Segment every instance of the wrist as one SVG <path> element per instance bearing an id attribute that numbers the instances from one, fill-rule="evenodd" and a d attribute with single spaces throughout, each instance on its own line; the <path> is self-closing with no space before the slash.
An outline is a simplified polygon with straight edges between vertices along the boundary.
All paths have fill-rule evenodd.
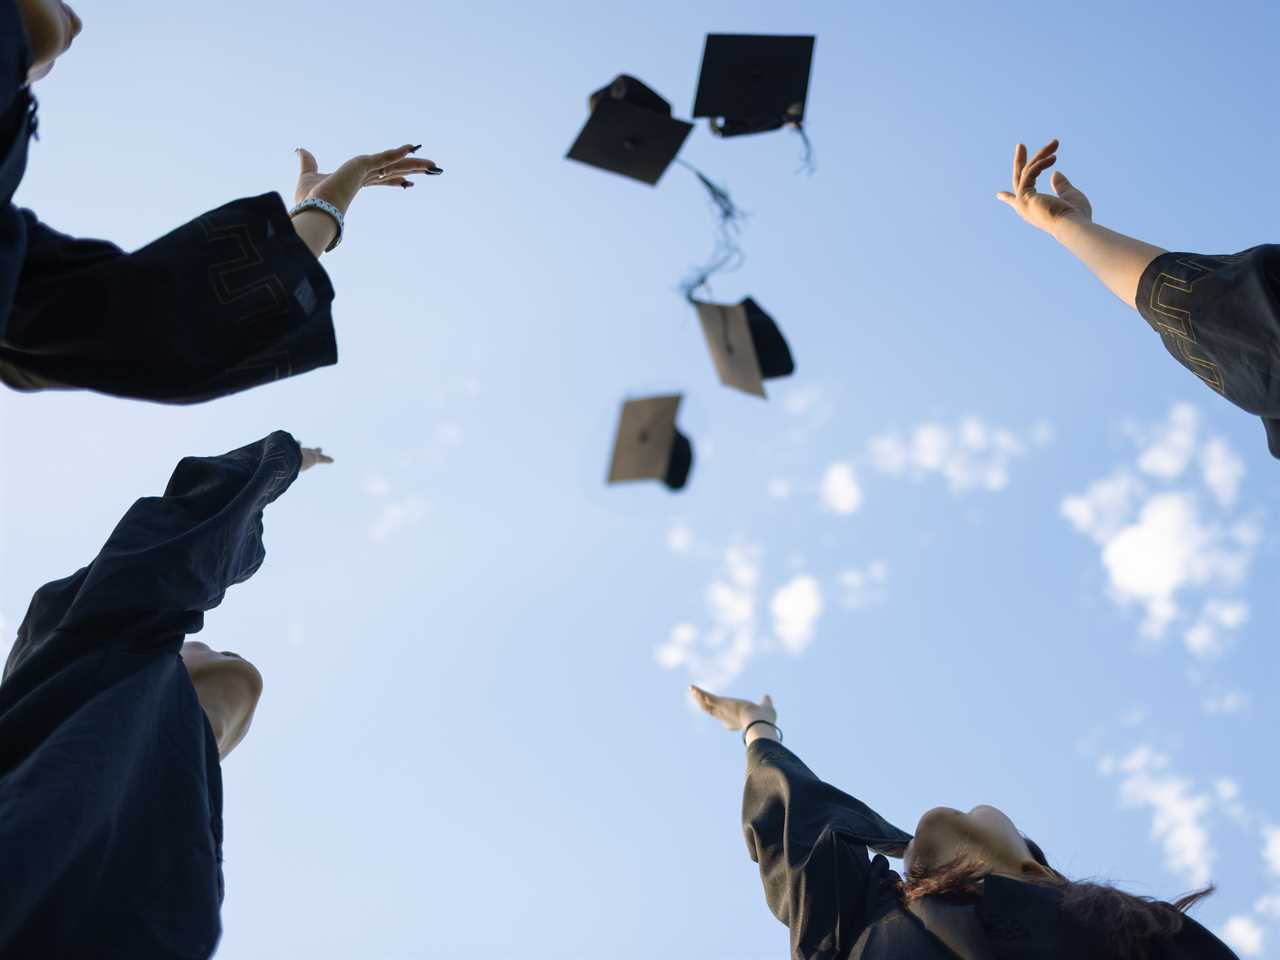
<path id="1" fill-rule="evenodd" d="M 328 249 L 337 236 L 337 225 L 331 216 L 315 208 L 309 208 L 293 214 L 290 218 L 298 235 L 317 258 Z"/>
<path id="2" fill-rule="evenodd" d="M 764 717 L 750 719 L 744 728 L 743 737 L 744 744 L 748 746 L 757 739 L 766 739 L 781 743 L 782 738 L 780 730 L 772 719 Z"/>
<path id="3" fill-rule="evenodd" d="M 1056 218 L 1050 226 L 1047 232 L 1063 245 L 1068 245 L 1072 239 L 1079 236 L 1094 226 L 1092 220 L 1083 214 L 1076 212 L 1072 212 Z"/>

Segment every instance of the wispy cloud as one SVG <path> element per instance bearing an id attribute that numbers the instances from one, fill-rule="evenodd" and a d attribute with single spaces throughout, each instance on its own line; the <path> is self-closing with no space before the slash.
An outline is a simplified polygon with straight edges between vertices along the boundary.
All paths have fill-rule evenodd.
<path id="1" fill-rule="evenodd" d="M 1211 794 L 1196 790 L 1194 782 L 1171 771 L 1168 757 L 1157 752 L 1149 744 L 1140 744 L 1120 758 L 1104 755 L 1097 766 L 1101 774 L 1118 776 L 1120 803 L 1123 808 L 1146 808 L 1151 816 L 1151 836 L 1162 848 L 1165 867 L 1193 887 L 1208 883 L 1216 854 L 1205 822 L 1212 804 Z"/>
<path id="2" fill-rule="evenodd" d="M 1209 716 L 1223 716 L 1237 713 L 1249 706 L 1249 696 L 1242 691 L 1233 689 L 1219 693 L 1204 699 L 1201 704 L 1203 713 Z"/>
<path id="3" fill-rule="evenodd" d="M 1034 426 L 1028 434 L 1021 436 L 1006 428 L 992 426 L 975 417 L 968 417 L 955 424 L 926 422 L 905 433 L 887 432 L 871 437 L 867 449 L 871 466 L 882 474 L 908 477 L 916 481 L 930 475 L 942 476 L 954 493 L 975 490 L 1000 491 L 1008 486 L 1011 463 L 1025 456 L 1031 448 L 1048 444 L 1052 439 L 1052 427 L 1043 422 Z"/>
<path id="4" fill-rule="evenodd" d="M 767 590 L 763 575 L 764 550 L 752 543 L 738 543 L 725 550 L 703 593 L 707 619 L 703 626 L 687 621 L 676 624 L 664 642 L 658 645 L 653 654 L 658 665 L 666 670 L 685 669 L 693 681 L 712 690 L 722 690 L 735 679 L 756 655 L 768 651 L 803 652 L 814 641 L 825 604 L 824 589 L 818 578 L 801 570 Z"/>
<path id="5" fill-rule="evenodd" d="M 1151 428 L 1129 428 L 1137 447 L 1134 460 L 1089 485 L 1084 492 L 1063 497 L 1059 511 L 1075 529 L 1098 544 L 1112 599 L 1121 606 L 1138 605 L 1144 612 L 1139 631 L 1148 638 L 1159 639 L 1179 620 L 1189 621 L 1182 636 L 1187 650 L 1199 659 L 1219 656 L 1225 648 L 1228 634 L 1248 620 L 1248 605 L 1233 595 L 1245 580 L 1261 531 L 1255 520 L 1231 513 L 1244 470 L 1243 463 L 1220 437 L 1200 443 L 1199 418 L 1194 408 L 1184 404 L 1173 407 L 1165 421 Z M 1202 469 L 1198 482 L 1188 469 L 1200 450 Z M 1183 609 L 1186 595 L 1199 611 L 1193 618 Z"/>

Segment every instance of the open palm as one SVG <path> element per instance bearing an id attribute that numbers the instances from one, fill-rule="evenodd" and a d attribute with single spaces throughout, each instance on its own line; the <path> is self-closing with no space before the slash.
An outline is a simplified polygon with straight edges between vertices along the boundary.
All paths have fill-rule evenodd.
<path id="1" fill-rule="evenodd" d="M 298 148 L 301 169 L 294 200 L 295 204 L 311 198 L 320 199 L 332 204 L 345 214 L 355 196 L 363 187 L 373 185 L 394 186 L 404 188 L 414 185 L 408 177 L 415 174 L 435 175 L 443 172 L 432 160 L 409 156 L 421 146 L 405 145 L 375 154 L 360 155 L 348 160 L 331 173 L 321 173 L 315 155 L 303 148 Z"/>

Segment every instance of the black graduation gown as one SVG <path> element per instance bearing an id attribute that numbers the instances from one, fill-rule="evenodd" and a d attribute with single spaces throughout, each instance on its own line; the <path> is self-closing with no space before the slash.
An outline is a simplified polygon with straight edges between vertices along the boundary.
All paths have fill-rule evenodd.
<path id="1" fill-rule="evenodd" d="M 0 0 L 0 277 L 0 381 L 18 390 L 83 388 L 117 396 L 171 403 L 198 403 L 337 362 L 330 306 L 335 293 L 324 269 L 295 232 L 282 199 L 275 192 L 234 201 L 202 215 L 129 255 L 107 241 L 74 238 L 42 224 L 33 212 L 13 206 L 12 198 L 25 170 L 29 140 L 35 125 L 34 99 L 22 86 L 32 56 L 13 0 Z"/>
<path id="2" fill-rule="evenodd" d="M 1143 271 L 1136 298 L 1137 308 L 1161 338 L 1169 353 L 1210 387 L 1241 408 L 1262 418 L 1271 454 L 1280 459 L 1280 245 L 1265 244 L 1232 255 L 1215 256 L 1178 252 L 1161 254 Z"/>
<path id="3" fill-rule="evenodd" d="M 81 960 L 88 957 L 207 958 L 220 937 L 222 789 L 216 741 L 179 653 L 186 635 L 201 630 L 204 612 L 218 605 L 228 587 L 249 578 L 263 562 L 262 513 L 294 481 L 301 463 L 299 446 L 287 433 L 280 432 L 220 457 L 183 459 L 161 497 L 141 498 L 128 510 L 94 560 L 71 576 L 42 586 L 33 597 L 0 681 L 0 957 Z"/>
<path id="4" fill-rule="evenodd" d="M 911 837 L 861 802 L 820 780 L 797 756 L 777 742 L 760 739 L 748 747 L 742 818 L 749 856 L 758 863 L 768 905 L 776 917 L 789 927 L 792 960 L 955 960 L 959 957 L 981 957 L 993 960 L 1071 960 L 1109 955 L 1095 933 L 1072 923 L 1060 908 L 1061 893 L 1053 888 L 993 875 L 984 878 L 981 898 L 959 905 L 932 896 L 919 912 L 941 917 L 943 923 L 926 922 L 915 912 L 903 908 L 896 892 L 899 877 L 884 855 L 900 856 Z M 1153 960 L 1234 960 L 1235 955 L 1219 940 L 1189 917 L 1177 938 L 1153 953 Z M 948 943 L 963 943 L 966 930 L 975 931 L 971 951 L 952 950 Z M 968 918 L 942 915 L 968 910 Z"/>

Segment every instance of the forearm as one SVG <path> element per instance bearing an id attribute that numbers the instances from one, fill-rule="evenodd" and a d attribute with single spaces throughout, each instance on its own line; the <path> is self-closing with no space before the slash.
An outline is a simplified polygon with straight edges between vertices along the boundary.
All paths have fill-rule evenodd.
<path id="1" fill-rule="evenodd" d="M 1136 308 L 1136 294 L 1139 281 L 1146 267 L 1166 250 L 1105 228 L 1081 216 L 1065 216 L 1060 218 L 1052 232 L 1055 238 L 1074 255 L 1118 297 L 1131 308 Z"/>
<path id="2" fill-rule="evenodd" d="M 318 209 L 308 208 L 296 214 L 291 218 L 296 232 L 313 254 L 319 259 L 337 235 L 337 225 L 330 215 Z"/>

